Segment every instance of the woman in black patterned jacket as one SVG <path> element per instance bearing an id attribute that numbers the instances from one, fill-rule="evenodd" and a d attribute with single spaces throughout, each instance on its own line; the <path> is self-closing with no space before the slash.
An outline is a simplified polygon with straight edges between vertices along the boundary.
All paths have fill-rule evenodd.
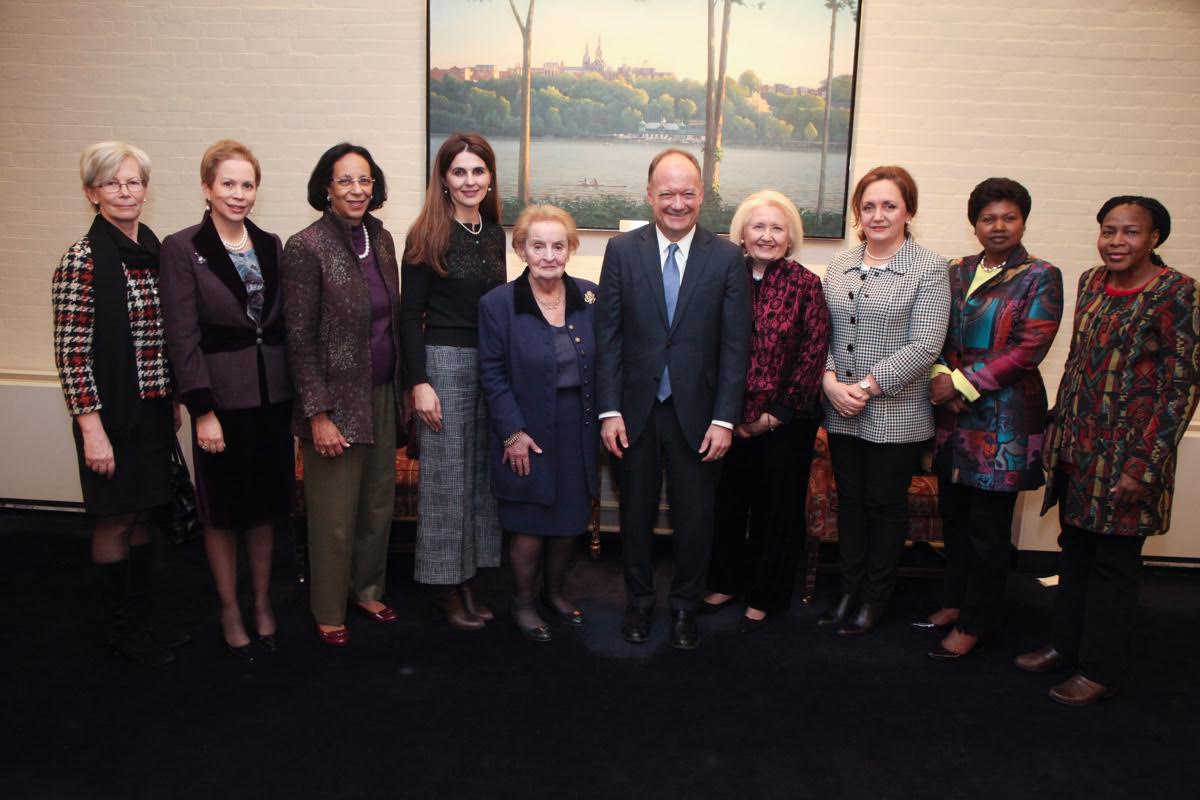
<path id="1" fill-rule="evenodd" d="M 178 418 L 173 409 L 171 380 L 158 297 L 159 239 L 140 220 L 150 174 L 150 160 L 143 150 L 121 142 L 103 142 L 87 147 L 79 161 L 83 192 L 97 213 L 87 234 L 67 250 L 53 276 L 54 340 L 56 361 L 74 431 L 85 510 L 95 517 L 91 551 L 111 627 L 110 646 L 125 658 L 148 665 L 162 665 L 175 660 L 167 648 L 187 642 L 187 634 L 151 632 L 149 625 L 150 511 L 170 501 L 170 462 Z"/>

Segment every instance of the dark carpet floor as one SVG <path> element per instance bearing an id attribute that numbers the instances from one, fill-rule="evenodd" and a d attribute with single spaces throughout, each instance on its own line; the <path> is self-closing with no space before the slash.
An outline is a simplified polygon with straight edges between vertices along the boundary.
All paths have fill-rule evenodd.
<path id="1" fill-rule="evenodd" d="M 244 665 L 222 652 L 202 547 L 159 544 L 160 610 L 190 629 L 195 639 L 172 665 L 155 671 L 132 666 L 106 653 L 81 520 L 70 515 L 0 512 L 3 719 L 0 746 L 0 795 L 9 798 L 457 798 L 461 797 L 654 798 L 1196 797 L 1199 790 L 1200 571 L 1148 569 L 1135 683 L 1122 694 L 1089 709 L 1062 708 L 1044 696 L 1057 677 L 1026 674 L 1010 665 L 1013 655 L 1044 644 L 1053 594 L 1025 573 L 1010 579 L 1008 625 L 981 653 L 958 663 L 934 663 L 924 655 L 937 636 L 912 632 L 906 622 L 937 607 L 939 580 L 903 578 L 882 629 L 854 642 L 815 628 L 814 619 L 836 589 L 837 576 L 821 575 L 817 600 L 746 638 L 736 634 L 739 611 L 731 607 L 703 620 L 700 649 L 676 653 L 666 642 L 665 608 L 660 608 L 650 644 L 631 646 L 618 636 L 623 597 L 617 541 L 594 563 L 581 551 L 570 575 L 570 590 L 589 617 L 581 630 L 557 625 L 552 644 L 526 643 L 508 622 L 506 571 L 490 570 L 483 577 L 484 598 L 501 613 L 482 633 L 459 633 L 441 624 L 411 579 L 411 555 L 392 556 L 389 598 L 403 618 L 390 627 L 352 616 L 352 646 L 341 651 L 320 646 L 312 633 L 305 590 L 291 582 L 290 551 L 281 540 L 275 574 L 281 653 Z"/>

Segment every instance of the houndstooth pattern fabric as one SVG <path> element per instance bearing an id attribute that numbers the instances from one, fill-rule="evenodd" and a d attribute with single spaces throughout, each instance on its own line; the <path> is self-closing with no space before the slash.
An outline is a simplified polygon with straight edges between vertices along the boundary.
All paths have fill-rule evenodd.
<path id="1" fill-rule="evenodd" d="M 98 411 L 103 407 L 94 376 L 92 348 L 95 318 L 94 265 L 90 243 L 86 235 L 68 249 L 54 273 L 52 281 L 55 359 L 69 412 L 72 416 Z M 136 361 L 140 395 L 143 400 L 171 395 L 171 384 L 155 273 L 149 270 L 123 268 L 125 273 L 130 330 Z"/>
<path id="2" fill-rule="evenodd" d="M 826 370 L 835 371 L 839 382 L 856 384 L 872 374 L 884 394 L 869 400 L 865 410 L 853 418 L 843 418 L 826 402 L 825 427 L 829 433 L 855 436 L 876 443 L 906 443 L 926 440 L 934 436 L 934 420 L 928 395 L 929 369 L 941 353 L 947 331 L 950 303 L 947 260 L 909 238 L 887 266 L 861 271 L 865 244 L 839 254 L 829 266 L 824 283 L 824 294 L 829 307 L 832 328 Z"/>
<path id="3" fill-rule="evenodd" d="M 480 387 L 477 352 L 474 348 L 426 345 L 426 373 L 442 404 L 443 430 L 438 434 L 417 423 L 420 452 L 418 514 L 414 575 L 418 582 L 437 585 L 459 584 L 473 577 L 478 568 L 500 566 L 501 535 L 496 502 L 491 492 L 488 462 L 488 424 L 486 406 Z"/>

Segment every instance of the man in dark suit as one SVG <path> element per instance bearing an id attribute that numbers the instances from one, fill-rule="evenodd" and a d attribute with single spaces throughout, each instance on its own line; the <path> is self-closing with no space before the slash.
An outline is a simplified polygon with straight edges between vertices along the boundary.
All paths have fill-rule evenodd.
<path id="1" fill-rule="evenodd" d="M 704 195 L 699 163 L 686 151 L 669 149 L 654 157 L 649 168 L 647 194 L 655 223 L 610 239 L 603 261 L 596 318 L 598 403 L 602 440 L 618 468 L 621 531 L 628 605 L 621 632 L 628 642 L 647 641 L 656 600 L 651 559 L 651 540 L 665 464 L 676 569 L 670 593 L 672 647 L 689 650 L 699 644 L 695 613 L 704 584 L 712 540 L 714 494 L 721 460 L 731 444 L 733 426 L 739 419 L 746 377 L 751 320 L 751 294 L 741 249 L 696 225 Z"/>

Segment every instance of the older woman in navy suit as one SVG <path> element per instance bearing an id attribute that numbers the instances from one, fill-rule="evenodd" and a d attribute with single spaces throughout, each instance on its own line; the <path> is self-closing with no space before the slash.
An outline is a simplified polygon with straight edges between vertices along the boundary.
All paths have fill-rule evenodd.
<path id="1" fill-rule="evenodd" d="M 501 526 L 510 533 L 510 553 L 515 585 L 513 619 L 520 631 L 532 641 L 551 641 L 551 631 L 534 606 L 534 584 L 543 552 L 545 556 L 542 602 L 555 616 L 571 625 L 583 624 L 583 614 L 563 596 L 562 583 L 574 537 L 586 529 L 593 497 L 598 493 L 597 459 L 600 437 L 596 417 L 593 312 L 597 289 L 594 283 L 565 276 L 565 265 L 579 243 L 575 222 L 567 212 L 550 205 L 533 205 L 521 212 L 513 231 L 513 248 L 529 265 L 519 278 L 486 294 L 480 303 L 479 358 L 482 386 L 491 414 L 491 488 L 498 500 Z"/>
<path id="2" fill-rule="evenodd" d="M 293 496 L 293 446 L 290 425 L 293 392 L 286 361 L 280 266 L 282 249 L 279 237 L 255 226 L 249 219 L 261 177 L 260 163 L 244 144 L 222 139 L 209 147 L 202 157 L 200 172 L 207 208 L 203 221 L 169 236 L 162 245 L 161 290 L 166 337 L 178 388 L 192 418 L 197 497 L 207 555 L 220 603 L 219 619 L 223 640 L 231 654 L 252 662 L 253 652 L 237 598 L 237 533 L 245 537 L 252 589 L 251 611 L 257 645 L 270 653 L 276 649 L 276 623 L 269 596 L 275 522 L 289 513 Z"/>

